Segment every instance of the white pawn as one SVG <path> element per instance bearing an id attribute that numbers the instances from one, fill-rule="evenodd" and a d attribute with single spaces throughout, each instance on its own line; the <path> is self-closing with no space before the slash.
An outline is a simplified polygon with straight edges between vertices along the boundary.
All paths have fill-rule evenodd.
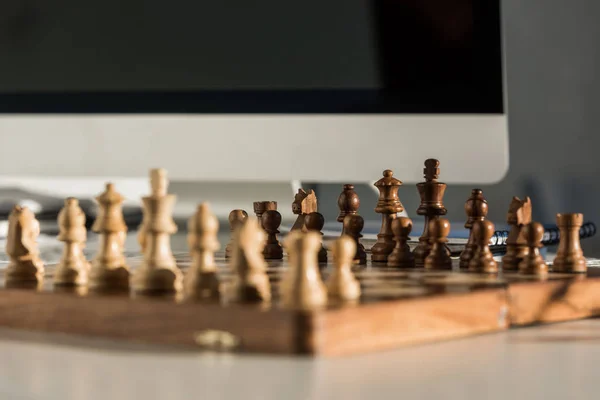
<path id="1" fill-rule="evenodd" d="M 228 295 L 227 300 L 231 302 L 247 303 L 264 302 L 271 302 L 271 288 L 268 275 L 266 271 L 267 265 L 263 257 L 262 252 L 265 244 L 266 234 L 262 228 L 260 227 L 256 218 L 248 218 L 234 231 L 233 238 L 234 246 L 232 252 L 231 265 L 235 275 L 227 291 Z"/>
<path id="2" fill-rule="evenodd" d="M 353 260 L 356 250 L 356 243 L 352 238 L 343 234 L 340 238 L 333 242 L 331 250 L 333 254 L 333 271 L 327 282 L 327 286 L 328 294 L 331 299 L 336 299 L 344 301 L 352 301 L 358 299 L 361 294 L 360 283 L 355 277 L 351 269 L 353 264 Z"/>
<path id="3" fill-rule="evenodd" d="M 59 212 L 58 219 L 58 223 L 60 231 L 57 239 L 65 243 L 62 256 L 56 268 L 53 279 L 54 285 L 59 286 L 77 286 L 87 284 L 90 265 L 85 258 L 82 251 L 86 238 L 85 215 L 81 208 L 76 198 L 66 198 L 63 209 Z"/>
<path id="4" fill-rule="evenodd" d="M 280 293 L 285 293 L 290 286 L 294 282 L 297 269 L 292 267 L 295 265 L 295 258 L 294 260 L 295 253 L 293 247 L 295 245 L 295 241 L 304 233 L 300 230 L 292 230 L 287 234 L 282 242 L 282 245 L 287 255 L 287 261 L 288 267 L 281 279 L 279 286 Z"/>
<path id="5" fill-rule="evenodd" d="M 321 235 L 316 232 L 308 232 L 295 235 L 286 245 L 289 253 L 290 265 L 286 279 L 286 284 L 283 286 L 281 295 L 283 305 L 290 308 L 311 309 L 320 307 L 326 305 L 327 301 L 327 291 L 320 274 L 318 260 L 318 253 L 321 247 Z"/>
<path id="6" fill-rule="evenodd" d="M 187 238 L 188 244 L 192 257 L 192 263 L 184 279 L 185 295 L 187 299 L 217 301 L 220 297 L 220 286 L 217 275 L 214 254 L 220 247 L 217 237 L 219 227 L 219 223 L 216 217 L 211 211 L 208 203 L 201 203 L 197 208 L 196 213 L 188 220 L 188 234 Z"/>

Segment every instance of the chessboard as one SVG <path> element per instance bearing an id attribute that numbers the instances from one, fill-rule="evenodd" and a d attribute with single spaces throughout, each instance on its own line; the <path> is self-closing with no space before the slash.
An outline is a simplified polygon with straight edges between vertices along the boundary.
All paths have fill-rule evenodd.
<path id="1" fill-rule="evenodd" d="M 405 345 L 444 340 L 506 330 L 512 327 L 580 319 L 600 314 L 600 268 L 589 268 L 587 275 L 550 273 L 545 277 L 526 276 L 516 272 L 487 275 L 459 271 L 455 258 L 453 271 L 429 271 L 419 268 L 400 270 L 374 265 L 370 262 L 353 268 L 362 290 L 361 299 L 353 304 L 331 304 L 316 310 L 293 310 L 280 306 L 279 282 L 287 269 L 288 260 L 269 260 L 267 271 L 274 296 L 269 304 L 228 304 L 187 302 L 181 298 L 88 293 L 84 288 L 56 288 L 52 282 L 55 265 L 47 265 L 44 283 L 34 290 L 0 288 L 0 327 L 166 345 L 182 346 L 199 350 L 281 354 L 304 354 L 324 356 L 336 356 L 390 349 Z M 216 253 L 219 279 L 226 284 L 234 275 L 223 253 Z M 190 264 L 190 256 L 186 253 L 176 254 L 177 265 L 186 273 Z M 142 257 L 129 257 L 128 262 L 133 272 L 139 265 Z M 329 263 L 320 267 L 323 279 L 327 280 L 332 268 Z"/>
<path id="2" fill-rule="evenodd" d="M 169 194 L 165 169 L 150 170 L 151 194 L 142 198 L 144 218 L 134 234 L 140 249 L 133 254 L 127 251 L 128 228 L 123 218 L 123 198 L 112 183 L 107 183 L 104 192 L 96 197 L 100 210 L 92 226 L 99 243 L 90 255 L 84 214 L 76 198 L 67 198 L 57 220 L 62 251 L 57 263 L 43 257 L 39 248 L 40 225 L 30 209 L 16 204 L 9 216 L 5 258 L 0 261 L 0 327 L 222 351 L 336 356 L 389 349 L 404 345 L 443 340 L 505 330 L 514 327 L 571 320 L 600 315 L 600 268 L 594 268 L 584 256 L 578 239 L 584 216 L 578 213 L 556 214 L 561 239 L 554 259 L 550 264 L 540 253 L 545 228 L 531 219 L 531 198 L 512 197 L 506 218 L 510 229 L 503 259 L 495 258 L 489 246 L 495 227 L 487 218 L 488 204 L 481 189 L 473 189 L 464 206 L 469 237 L 459 251 L 447 241 L 451 228 L 442 199 L 447 185 L 439 181 L 439 160 L 429 159 L 424 162 L 424 181 L 416 185 L 422 203 L 415 212 L 426 220 L 419 240 L 411 240 L 412 219 L 397 214 L 404 210 L 397 193 L 402 182 L 386 169 L 382 178 L 374 184 L 381 193 L 374 210 L 382 216 L 381 230 L 373 244 L 363 240 L 364 219 L 359 213 L 360 201 L 351 184 L 344 185 L 338 201 L 341 236 L 327 239 L 322 232 L 326 218 L 317 211 L 316 193 L 300 189 L 291 203 L 297 218 L 287 235 L 280 232 L 282 217 L 275 201 L 258 201 L 253 203 L 254 218 L 241 208 L 230 211 L 228 243 L 218 239 L 220 224 L 208 203 L 200 201 L 185 230 L 186 253 L 174 253 L 171 241 L 179 229 L 172 216 L 176 196 Z"/>

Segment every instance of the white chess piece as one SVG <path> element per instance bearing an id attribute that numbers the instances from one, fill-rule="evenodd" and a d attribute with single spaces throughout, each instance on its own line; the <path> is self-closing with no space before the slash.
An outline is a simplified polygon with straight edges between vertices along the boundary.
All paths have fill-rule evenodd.
<path id="1" fill-rule="evenodd" d="M 220 297 L 220 286 L 217 275 L 214 254 L 220 247 L 217 237 L 219 227 L 219 223 L 216 217 L 211 211 L 208 203 L 202 203 L 197 208 L 196 213 L 188 220 L 188 234 L 187 239 L 192 258 L 191 265 L 185 277 L 184 286 L 186 299 L 205 301 L 217 301 Z"/>
<path id="2" fill-rule="evenodd" d="M 288 274 L 285 285 L 283 286 L 281 295 L 283 305 L 290 308 L 311 309 L 326 305 L 327 301 L 327 291 L 320 274 L 318 260 L 318 252 L 321 247 L 321 235 L 316 232 L 298 233 L 289 240 L 286 244 L 288 250 L 290 263 Z"/>
<path id="3" fill-rule="evenodd" d="M 361 294 L 360 284 L 354 275 L 351 269 L 353 264 L 353 258 L 356 251 L 356 243 L 351 237 L 343 235 L 333 242 L 331 248 L 333 255 L 333 272 L 329 277 L 327 283 L 328 294 L 330 298 L 346 301 L 357 300 Z"/>

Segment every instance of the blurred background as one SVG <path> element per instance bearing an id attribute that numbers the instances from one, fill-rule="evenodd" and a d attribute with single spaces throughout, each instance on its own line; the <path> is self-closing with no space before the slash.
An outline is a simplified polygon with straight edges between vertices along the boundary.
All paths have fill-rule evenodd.
<path id="1" fill-rule="evenodd" d="M 526 1 L 502 0 L 505 46 L 505 59 L 510 147 L 510 169 L 502 181 L 491 185 L 480 185 L 490 205 L 488 218 L 495 222 L 504 221 L 511 197 L 529 195 L 532 199 L 534 220 L 553 223 L 557 212 L 583 212 L 586 219 L 598 223 L 600 219 L 600 185 L 598 181 L 600 166 L 597 160 L 597 152 L 600 148 L 600 136 L 597 131 L 600 124 L 600 80 L 597 72 L 600 65 L 600 26 L 595 21 L 600 12 L 600 3 L 588 0 L 532 0 Z M 449 185 L 446 191 L 444 202 L 453 221 L 462 218 L 464 202 L 469 197 L 470 185 Z M 420 203 L 415 187 L 400 188 L 400 196 L 407 211 L 413 214 Z M 587 256 L 600 256 L 600 238 L 596 236 L 581 242 Z M 339 188 L 326 185 L 319 188 L 321 198 L 337 195 Z M 320 202 L 320 207 L 330 217 L 337 211 L 334 202 Z M 370 192 L 368 188 L 360 187 L 356 191 L 366 197 Z M 361 207 L 364 216 L 368 213 L 367 207 Z M 376 218 L 374 211 L 370 218 Z"/>
<path id="2" fill-rule="evenodd" d="M 489 220 L 504 223 L 511 196 L 531 196 L 533 203 L 533 218 L 544 223 L 554 223 L 556 212 L 582 212 L 589 221 L 600 222 L 600 188 L 597 177 L 599 170 L 596 153 L 600 147 L 600 136 L 596 132 L 600 123 L 600 79 L 596 76 L 600 66 L 600 25 L 596 22 L 600 11 L 600 3 L 592 0 L 503 0 L 504 50 L 510 145 L 510 169 L 499 183 L 481 186 L 490 204 Z M 122 57 L 138 60 L 138 67 L 127 71 L 118 70 L 119 65 L 99 57 L 103 35 L 137 36 L 145 13 L 165 13 L 166 3 L 154 0 L 120 2 L 116 0 L 104 0 L 102 10 L 121 17 L 107 26 L 105 16 L 81 2 L 70 0 L 26 0 L 16 1 L 0 0 L 0 92 L 40 89 L 40 84 L 56 90 L 81 88 L 80 70 L 96 69 L 100 89 L 119 87 L 125 82 L 134 89 L 137 82 L 147 82 L 145 75 L 157 70 L 180 78 L 181 86 L 203 76 L 201 69 L 193 76 L 181 75 L 175 64 L 153 57 L 152 44 L 161 43 L 162 37 L 150 37 L 148 48 L 131 48 L 127 40 L 121 41 L 122 47 L 112 50 Z M 355 22 L 351 31 L 340 31 L 337 43 L 352 45 L 355 53 L 351 60 L 342 60 L 329 71 L 315 71 L 309 82 L 318 81 L 320 76 L 337 77 L 341 86 L 347 78 L 368 88 L 374 81 L 368 53 L 372 50 L 359 32 L 366 28 L 365 1 L 348 0 L 342 3 L 309 1 L 289 9 L 301 20 L 304 12 L 333 17 L 339 11 Z M 182 39 L 180 47 L 172 48 L 174 54 L 184 54 L 188 62 L 196 62 L 200 69 L 236 68 L 247 73 L 257 73 L 252 63 L 215 65 L 203 59 L 201 54 L 186 53 L 185 42 L 192 39 L 178 28 L 177 19 L 164 19 Z M 338 213 L 336 201 L 342 186 L 308 181 L 304 187 L 316 189 L 319 200 L 319 208 L 327 220 L 334 220 Z M 465 221 L 463 205 L 473 186 L 453 184 L 448 187 L 444 201 L 451 221 Z M 361 212 L 365 219 L 379 220 L 373 210 L 376 199 L 374 191 L 366 185 L 356 185 L 362 201 Z M 414 184 L 400 188 L 400 198 L 412 218 L 420 202 Z M 319 29 L 324 29 L 332 18 L 325 18 L 323 27 L 315 26 L 315 36 L 309 42 L 325 54 L 336 49 L 320 39 Z M 70 33 L 74 28 L 98 33 L 98 43 L 82 43 Z M 287 35 L 281 45 L 297 49 L 296 56 L 301 57 L 306 39 Z M 596 236 L 582 243 L 587 256 L 600 256 L 600 237 Z M 240 32 L 232 32 L 232 37 L 243 35 L 246 28 L 261 29 L 245 19 L 242 13 L 236 13 Z M 177 193 L 195 193 L 196 183 L 175 183 L 170 188 Z M 75 46 L 81 48 L 83 56 L 72 60 L 51 61 L 69 54 L 66 49 Z M 212 22 L 190 12 L 190 16 L 209 35 Z M 72 67 L 59 72 L 62 80 L 60 85 L 47 78 L 58 72 L 52 69 L 65 63 Z M 194 1 L 169 2 L 169 8 L 194 7 Z M 32 46 L 41 45 L 51 53 L 30 52 Z M 294 61 L 289 63 L 289 76 L 310 76 L 293 74 Z M 227 12 L 227 1 L 214 4 Z M 80 26 L 69 26 L 66 21 L 79 21 Z M 28 162 L 25 144 L 23 150 L 23 163 Z M 39 75 L 41 62 L 48 75 Z M 70 18 L 75 14 L 87 15 L 82 19 Z M 7 132 L 0 132 L 0 147 Z M 144 27 L 144 32 L 152 32 L 151 27 Z M 294 39 L 302 42 L 294 45 Z"/>

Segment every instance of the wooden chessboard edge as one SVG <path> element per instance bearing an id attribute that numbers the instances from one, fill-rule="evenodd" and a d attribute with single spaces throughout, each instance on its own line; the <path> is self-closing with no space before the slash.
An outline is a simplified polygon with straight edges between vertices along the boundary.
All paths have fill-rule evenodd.
<path id="1" fill-rule="evenodd" d="M 36 292 L 13 289 L 0 290 L 0 326 L 7 328 L 106 338 L 146 343 L 189 346 L 198 348 L 211 346 L 205 341 L 199 344 L 199 338 L 205 334 L 234 338 L 242 351 L 272 353 L 298 353 L 296 335 L 297 313 L 283 310 L 272 310 L 265 312 L 258 307 L 230 305 L 226 310 L 219 304 L 184 303 L 176 304 L 155 299 L 129 299 L 125 296 L 93 296 L 75 297 L 69 294 Z"/>
<path id="2" fill-rule="evenodd" d="M 298 354 L 331 357 L 391 349 L 406 345 L 438 341 L 507 329 L 509 326 L 523 326 L 585 318 L 600 315 L 600 278 L 579 275 L 567 280 L 527 281 L 509 283 L 506 287 L 488 288 L 466 293 L 446 293 L 359 304 L 355 307 L 330 308 L 312 311 L 287 310 L 278 308 L 266 309 L 260 306 L 193 303 L 175 303 L 153 298 L 130 298 L 126 296 L 77 296 L 71 293 L 40 292 L 18 289 L 4 289 L 0 291 L 0 327 L 116 339 L 142 343 L 188 346 L 194 348 L 208 348 L 212 345 L 220 346 L 228 337 L 240 345 L 230 351 L 277 354 Z M 214 343 L 206 343 L 206 337 L 213 337 Z M 498 322 L 504 312 L 505 318 L 504 324 Z M 538 310 L 536 314 L 526 310 Z"/>
<path id="3" fill-rule="evenodd" d="M 588 278 L 583 276 L 565 280 L 554 280 L 542 282 L 526 283 L 510 283 L 507 289 L 509 301 L 509 318 L 512 326 L 524 326 L 588 318 L 600 315 L 600 277 Z"/>
<path id="4" fill-rule="evenodd" d="M 413 309 L 422 309 L 421 304 L 434 304 L 425 311 L 431 313 L 437 303 L 451 308 L 457 298 L 481 297 L 482 293 L 449 294 L 396 300 L 362 305 L 351 308 L 326 309 L 311 311 L 276 309 L 265 310 L 259 306 L 233 305 L 186 303 L 174 304 L 163 299 L 143 298 L 130 299 L 126 296 L 77 296 L 67 293 L 38 292 L 19 289 L 5 289 L 0 292 L 0 327 L 124 340 L 134 342 L 197 347 L 208 347 L 204 337 L 201 344 L 197 342 L 202 335 L 212 335 L 220 346 L 223 337 L 229 337 L 239 343 L 239 348 L 234 351 L 291 354 L 324 355 L 362 352 L 373 346 L 355 345 L 352 339 L 356 332 L 352 332 L 348 335 L 340 335 L 336 320 L 343 318 L 355 319 L 365 326 L 376 324 L 385 314 L 402 315 L 409 320 Z M 390 335 L 395 338 L 386 348 L 394 347 L 406 341 L 398 325 L 388 334 L 385 329 L 378 334 Z M 322 342 L 323 336 L 337 334 L 338 349 L 341 344 L 346 347 L 342 352 Z M 503 291 L 495 290 L 484 290 L 483 297 L 496 296 Z M 373 340 L 379 340 L 376 334 Z"/>
<path id="5" fill-rule="evenodd" d="M 315 347 L 310 349 L 312 354 L 324 356 L 342 356 L 375 351 L 387 350 L 411 344 L 424 343 L 504 330 L 508 329 L 508 302 L 506 291 L 500 287 L 468 293 L 459 293 L 419 298 L 408 301 L 393 301 L 360 307 L 343 308 L 315 315 L 313 323 L 314 332 L 311 344 Z"/>

